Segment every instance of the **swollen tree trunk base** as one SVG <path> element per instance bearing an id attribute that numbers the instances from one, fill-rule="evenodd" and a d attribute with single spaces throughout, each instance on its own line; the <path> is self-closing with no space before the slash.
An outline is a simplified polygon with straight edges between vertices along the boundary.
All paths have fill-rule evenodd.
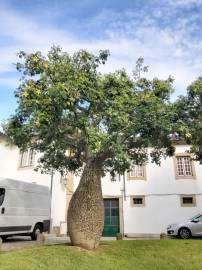
<path id="1" fill-rule="evenodd" d="M 99 244 L 103 229 L 104 221 L 104 210 L 102 194 L 101 185 L 101 171 L 99 163 L 91 159 L 86 165 L 83 171 L 79 185 L 77 189 L 73 195 L 69 205 L 68 214 L 68 229 L 72 245 L 80 246 L 87 249 L 92 249 L 96 248 Z"/>

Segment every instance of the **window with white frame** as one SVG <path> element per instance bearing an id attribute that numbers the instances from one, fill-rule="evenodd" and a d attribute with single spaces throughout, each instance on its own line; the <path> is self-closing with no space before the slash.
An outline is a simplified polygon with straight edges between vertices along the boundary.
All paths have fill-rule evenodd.
<path id="1" fill-rule="evenodd" d="M 20 165 L 19 167 L 21 168 L 26 167 L 30 167 L 34 166 L 34 158 L 35 154 L 33 149 L 29 149 L 20 153 Z"/>
<path id="2" fill-rule="evenodd" d="M 130 180 L 141 179 L 145 179 L 145 166 L 141 165 L 137 165 L 133 164 L 130 169 L 130 170 L 128 174 L 128 179 Z"/>
<path id="3" fill-rule="evenodd" d="M 131 207 L 144 207 L 145 205 L 145 196 L 141 195 L 137 195 L 139 196 L 131 196 Z"/>
<path id="4" fill-rule="evenodd" d="M 191 179 L 194 175 L 193 166 L 193 161 L 191 160 L 191 156 L 187 155 L 183 156 L 179 155 L 177 156 L 176 157 L 176 172 L 178 177 L 188 177 L 186 178 L 191 177 Z"/>

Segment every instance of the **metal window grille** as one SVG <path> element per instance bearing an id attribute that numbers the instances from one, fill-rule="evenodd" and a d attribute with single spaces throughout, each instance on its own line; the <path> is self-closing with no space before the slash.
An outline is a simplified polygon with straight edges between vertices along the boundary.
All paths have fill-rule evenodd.
<path id="1" fill-rule="evenodd" d="M 189 197 L 184 197 L 182 198 L 183 204 L 193 204 L 193 197 L 191 196 Z"/>
<path id="2" fill-rule="evenodd" d="M 182 157 L 177 157 L 177 172 L 179 176 L 193 176 L 192 168 L 191 163 L 191 159 L 190 157 L 186 157 L 185 155 L 185 157 L 181 156 Z"/>
<path id="3" fill-rule="evenodd" d="M 136 204 L 141 205 L 143 204 L 143 198 L 141 197 L 135 197 L 137 198 L 133 198 L 133 202 L 136 206 Z"/>
<path id="4" fill-rule="evenodd" d="M 130 173 L 130 177 L 136 177 L 134 178 L 142 177 L 140 178 L 144 177 L 144 167 L 140 165 L 132 165 Z"/>

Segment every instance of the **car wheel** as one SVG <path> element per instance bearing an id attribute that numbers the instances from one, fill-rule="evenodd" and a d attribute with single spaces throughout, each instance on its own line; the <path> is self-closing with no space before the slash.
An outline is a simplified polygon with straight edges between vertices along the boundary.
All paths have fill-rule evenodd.
<path id="1" fill-rule="evenodd" d="M 36 224 L 32 233 L 31 234 L 31 238 L 32 240 L 36 240 L 37 239 L 37 235 L 43 232 L 43 228 L 42 225 L 38 224 Z"/>
<path id="2" fill-rule="evenodd" d="M 191 237 L 191 233 L 189 229 L 185 228 L 181 228 L 179 231 L 179 237 L 182 239 L 189 239 Z"/>

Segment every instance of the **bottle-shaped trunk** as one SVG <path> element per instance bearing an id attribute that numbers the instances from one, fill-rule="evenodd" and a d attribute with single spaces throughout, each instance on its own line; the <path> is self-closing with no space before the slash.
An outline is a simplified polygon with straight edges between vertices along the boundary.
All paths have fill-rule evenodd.
<path id="1" fill-rule="evenodd" d="M 80 246 L 88 249 L 92 249 L 96 248 L 99 244 L 103 229 L 104 221 L 104 208 L 102 195 L 101 182 L 101 167 L 99 163 L 94 160 L 90 160 L 85 166 L 78 187 L 73 195 L 69 205 L 68 214 L 68 229 L 72 245 Z"/>

